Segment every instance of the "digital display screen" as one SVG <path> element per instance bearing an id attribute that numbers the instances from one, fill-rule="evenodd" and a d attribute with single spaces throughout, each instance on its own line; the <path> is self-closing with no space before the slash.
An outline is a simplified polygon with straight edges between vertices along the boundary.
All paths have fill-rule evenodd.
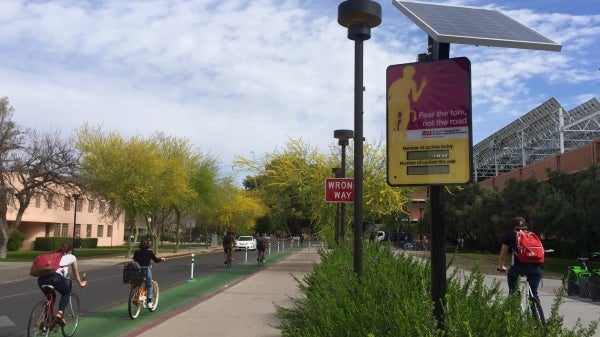
<path id="1" fill-rule="evenodd" d="M 445 174 L 449 174 L 450 170 L 450 169 L 449 165 L 436 165 L 434 166 L 407 166 L 407 175 L 432 175 Z"/>
<path id="2" fill-rule="evenodd" d="M 438 159 L 448 159 L 449 157 L 449 150 L 425 150 L 421 151 L 407 151 L 407 160 L 417 160 Z"/>

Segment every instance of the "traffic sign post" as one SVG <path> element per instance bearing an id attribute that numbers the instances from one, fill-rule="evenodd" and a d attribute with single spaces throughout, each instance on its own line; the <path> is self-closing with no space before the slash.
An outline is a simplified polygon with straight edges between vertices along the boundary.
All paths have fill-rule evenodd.
<path id="1" fill-rule="evenodd" d="M 354 202 L 354 178 L 327 178 L 325 181 L 325 202 L 350 203 Z"/>

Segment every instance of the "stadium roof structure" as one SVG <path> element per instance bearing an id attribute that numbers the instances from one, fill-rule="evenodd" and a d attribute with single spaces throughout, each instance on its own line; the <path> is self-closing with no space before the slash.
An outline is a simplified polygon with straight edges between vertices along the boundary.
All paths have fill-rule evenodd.
<path id="1" fill-rule="evenodd" d="M 557 154 L 580 147 L 595 139 L 600 139 L 600 100 L 593 98 L 567 112 L 555 98 L 550 99 L 483 140 L 473 147 L 473 162 L 475 181 L 480 181 L 512 171 L 520 167 L 524 167 Z"/>

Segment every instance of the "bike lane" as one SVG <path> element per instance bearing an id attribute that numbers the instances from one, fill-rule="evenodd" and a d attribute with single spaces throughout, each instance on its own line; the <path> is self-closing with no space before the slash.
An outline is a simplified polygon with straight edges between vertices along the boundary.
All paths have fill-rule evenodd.
<path id="1" fill-rule="evenodd" d="M 254 262 L 232 265 L 234 266 L 201 278 L 190 280 L 184 284 L 167 289 L 160 289 L 158 307 L 153 313 L 144 308 L 136 320 L 129 317 L 126 299 L 119 305 L 87 317 L 81 317 L 75 336 L 117 337 L 134 336 L 159 324 L 163 321 L 189 309 L 219 293 L 223 290 L 238 283 L 256 273 L 261 271 L 262 269 L 292 253 L 296 252 L 301 248 L 291 248 L 284 251 L 270 254 L 264 266 L 259 266 Z M 160 288 L 160 280 L 158 280 Z"/>

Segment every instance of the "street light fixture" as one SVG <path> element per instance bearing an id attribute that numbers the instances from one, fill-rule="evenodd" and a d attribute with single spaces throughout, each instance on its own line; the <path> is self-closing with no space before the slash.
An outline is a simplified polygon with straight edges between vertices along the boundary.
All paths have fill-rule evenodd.
<path id="1" fill-rule="evenodd" d="M 80 197 L 80 194 L 74 193 L 72 196 L 74 200 L 74 212 L 73 231 L 73 235 L 72 252 L 73 256 L 75 254 L 76 242 L 76 220 L 77 214 L 76 216 L 77 210 L 77 202 Z"/>
<path id="2" fill-rule="evenodd" d="M 353 130 L 339 129 L 341 130 L 334 130 L 334 138 L 338 139 L 338 143 L 341 147 L 341 171 L 340 178 L 345 178 L 346 168 L 345 170 L 346 160 L 346 148 L 349 144 L 349 139 L 353 138 L 354 134 Z M 340 208 L 340 213 L 339 220 L 340 222 L 339 227 L 340 229 L 339 236 L 342 241 L 345 237 L 345 203 L 341 203 Z"/>
<path id="3" fill-rule="evenodd" d="M 348 29 L 348 38 L 355 41 L 355 72 L 354 95 L 354 181 L 355 188 L 354 195 L 354 270 L 358 277 L 362 277 L 362 242 L 363 212 L 363 92 L 364 88 L 363 83 L 363 41 L 370 38 L 370 29 L 377 26 L 381 23 L 381 6 L 376 2 L 368 0 L 347 0 L 338 5 L 338 23 Z"/>

